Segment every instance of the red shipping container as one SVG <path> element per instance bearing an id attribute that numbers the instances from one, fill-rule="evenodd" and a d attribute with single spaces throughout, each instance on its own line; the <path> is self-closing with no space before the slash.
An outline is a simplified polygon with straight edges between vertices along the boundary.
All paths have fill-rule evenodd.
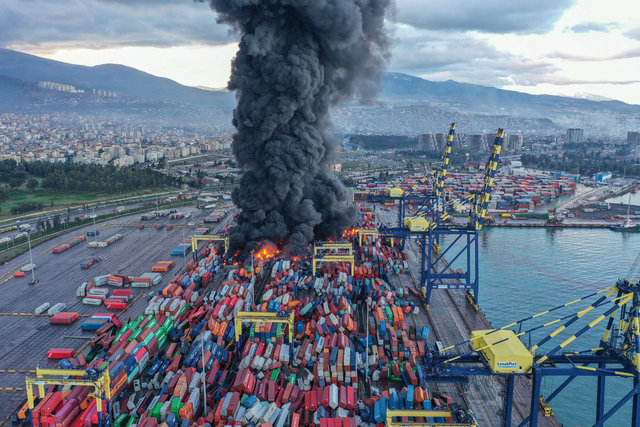
<path id="1" fill-rule="evenodd" d="M 77 320 L 78 318 L 78 313 L 74 312 L 59 312 L 51 317 L 50 320 L 50 324 L 70 324 Z"/>
<path id="2" fill-rule="evenodd" d="M 55 348 L 50 350 L 47 352 L 47 358 L 52 359 L 61 359 L 73 357 L 75 350 L 73 349 L 59 348 Z"/>
<path id="3" fill-rule="evenodd" d="M 43 417 L 51 415 L 61 403 L 63 398 L 63 393 L 59 391 L 53 394 L 50 399 L 48 399 L 41 409 L 40 416 Z"/>
<path id="4" fill-rule="evenodd" d="M 132 295 L 132 290 L 130 289 L 114 289 L 112 293 L 113 296 L 124 296 L 131 297 Z"/>

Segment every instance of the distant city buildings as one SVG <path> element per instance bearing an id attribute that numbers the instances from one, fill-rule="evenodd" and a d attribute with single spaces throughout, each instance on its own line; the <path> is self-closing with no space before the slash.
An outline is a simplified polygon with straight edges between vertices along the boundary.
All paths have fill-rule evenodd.
<path id="1" fill-rule="evenodd" d="M 112 120 L 82 117 L 73 115 L 26 114 L 0 113 L 0 159 L 12 159 L 23 162 L 38 161 L 61 162 L 69 160 L 78 163 L 102 165 L 127 166 L 148 162 L 155 163 L 162 159 L 173 160 L 229 149 L 231 145 L 231 137 L 206 135 L 195 131 L 176 128 L 170 128 L 160 125 L 144 125 L 128 123 L 117 123 Z M 70 87 L 63 90 L 74 90 Z"/>
<path id="2" fill-rule="evenodd" d="M 506 148 L 505 146 L 506 151 L 512 152 L 512 153 L 521 151 L 524 143 L 524 139 L 523 135 L 515 134 L 511 135 L 508 135 L 506 143 Z"/>
<path id="3" fill-rule="evenodd" d="M 71 85 L 45 81 L 38 82 L 38 87 L 45 89 L 71 93 L 84 93 L 84 90 L 75 88 L 75 86 Z"/>
<path id="4" fill-rule="evenodd" d="M 436 151 L 438 150 L 434 134 L 430 133 L 426 134 L 422 134 L 418 136 L 418 151 Z"/>
<path id="5" fill-rule="evenodd" d="M 640 158 L 640 131 L 628 131 L 627 134 L 627 144 L 631 146 L 632 147 L 634 156 L 636 159 Z"/>
<path id="6" fill-rule="evenodd" d="M 488 147 L 487 136 L 486 134 L 471 134 L 466 137 L 470 150 L 478 153 L 482 153 L 488 151 Z M 493 139 L 491 139 L 491 140 L 493 144 Z M 495 138 L 495 135 L 492 136 Z"/>
<path id="7" fill-rule="evenodd" d="M 571 129 L 567 129 L 566 137 L 565 139 L 565 143 L 572 144 L 579 144 L 583 142 L 583 129 L 575 128 L 569 128 Z"/>

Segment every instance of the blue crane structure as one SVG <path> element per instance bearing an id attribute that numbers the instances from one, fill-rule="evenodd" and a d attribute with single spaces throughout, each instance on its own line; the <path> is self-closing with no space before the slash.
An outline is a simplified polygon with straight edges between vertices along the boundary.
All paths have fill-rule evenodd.
<path id="1" fill-rule="evenodd" d="M 533 315 L 524 318 L 500 328 L 480 331 L 472 331 L 470 339 L 438 350 L 433 349 L 421 360 L 422 379 L 427 380 L 440 380 L 467 381 L 469 376 L 497 375 L 506 379 L 503 415 L 504 425 L 508 427 L 512 426 L 512 417 L 514 384 L 516 376 L 525 376 L 531 379 L 531 399 L 528 414 L 519 425 L 537 427 L 540 410 L 545 415 L 551 415 L 550 402 L 578 377 L 597 377 L 594 426 L 601 427 L 630 400 L 632 408 L 629 426 L 640 427 L 640 279 L 636 278 L 619 279 L 615 285 Z M 617 402 L 606 402 L 605 384 L 608 377 L 628 378 L 632 383 L 626 393 Z M 584 339 L 593 328 L 600 324 L 606 324 L 599 345 L 580 351 L 568 350 L 568 346 Z M 541 394 L 542 378 L 554 376 L 566 379 L 545 398 Z M 579 310 L 540 324 L 530 324 L 556 311 L 580 304 L 586 305 Z M 571 335 L 552 346 L 552 340 L 561 340 L 562 332 L 572 331 Z M 525 346 L 521 338 L 529 337 L 529 345 Z M 554 328 L 547 334 L 539 335 L 546 328 Z M 533 334 L 537 334 L 537 342 L 531 345 Z"/>
<path id="2" fill-rule="evenodd" d="M 424 175 L 419 179 L 419 183 L 424 184 L 430 181 L 433 183 L 432 190 L 429 194 L 417 194 L 412 191 L 417 190 L 418 184 L 414 184 L 409 192 L 405 192 L 399 188 L 387 189 L 384 195 L 372 194 L 368 194 L 367 201 L 374 203 L 393 203 L 398 205 L 398 216 L 397 227 L 403 227 L 406 214 L 406 207 L 407 203 L 412 203 L 420 205 L 417 210 L 422 215 L 430 218 L 436 221 L 444 220 L 449 216 L 444 213 L 446 208 L 445 203 L 445 191 L 444 187 L 446 174 L 451 160 L 452 145 L 454 140 L 456 124 L 452 122 L 446 140 L 441 163 L 438 168 Z"/>
<path id="3" fill-rule="evenodd" d="M 477 192 L 470 194 L 466 199 L 470 202 L 467 223 L 459 224 L 447 220 L 450 218 L 445 201 L 444 181 L 448 161 L 443 162 L 443 166 L 437 175 L 433 193 L 425 198 L 423 205 L 416 216 L 404 218 L 402 226 L 390 227 L 381 226 L 380 231 L 385 234 L 395 235 L 404 244 L 407 238 L 414 236 L 418 238 L 421 244 L 421 289 L 425 305 L 428 309 L 433 289 L 464 289 L 473 305 L 477 310 L 479 284 L 478 277 L 478 233 L 484 224 L 505 133 L 503 129 L 499 129 L 486 164 L 482 188 Z M 466 270 L 452 268 L 454 263 L 462 258 L 466 260 Z M 453 141 L 454 124 L 447 141 Z M 426 217 L 430 219 L 426 226 L 413 226 L 414 221 L 417 225 L 425 224 Z M 453 237 L 445 242 L 442 238 L 446 236 Z M 445 150 L 447 160 L 451 150 Z M 450 255 L 449 259 L 444 257 Z"/>

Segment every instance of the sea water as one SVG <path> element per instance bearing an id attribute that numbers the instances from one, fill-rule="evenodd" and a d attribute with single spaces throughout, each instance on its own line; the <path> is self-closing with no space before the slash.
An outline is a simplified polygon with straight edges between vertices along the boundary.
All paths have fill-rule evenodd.
<path id="1" fill-rule="evenodd" d="M 615 285 L 618 278 L 626 278 L 631 265 L 640 252 L 640 234 L 616 232 L 607 229 L 499 228 L 484 228 L 479 236 L 480 248 L 479 277 L 480 281 L 479 300 L 480 307 L 495 327 L 500 327 L 528 316 L 576 299 L 596 291 Z M 558 419 L 566 426 L 589 426 L 595 422 L 596 377 L 578 377 L 550 403 Z M 632 387 L 632 379 L 607 377 L 605 412 L 618 402 Z M 565 350 L 580 351 L 599 346 L 606 324 L 605 319 L 567 346 Z M 552 349 L 613 305 L 608 304 L 596 309 L 537 351 L 540 355 Z M 522 331 L 587 308 L 596 297 L 524 323 Z M 607 426 L 630 426 L 631 405 L 627 403 L 607 424 Z M 526 345 L 535 344 L 563 323 L 558 323 L 522 337 Z M 542 394 L 548 396 L 567 377 L 544 377 L 542 381 Z"/>

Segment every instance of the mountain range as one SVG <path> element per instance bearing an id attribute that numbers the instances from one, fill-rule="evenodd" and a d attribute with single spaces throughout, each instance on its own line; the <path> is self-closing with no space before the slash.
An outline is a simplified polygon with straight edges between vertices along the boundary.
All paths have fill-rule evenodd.
<path id="1" fill-rule="evenodd" d="M 507 120 L 520 131 L 541 132 L 555 132 L 568 127 L 584 127 L 586 132 L 617 134 L 640 126 L 640 106 L 617 101 L 602 101 L 547 95 L 535 95 L 449 80 L 440 82 L 431 81 L 400 73 L 385 73 L 378 102 L 373 105 L 360 105 L 355 102 L 334 109 L 334 118 L 338 131 L 407 133 L 442 131 L 454 115 L 457 120 L 470 121 L 472 131 L 492 130 L 495 124 Z M 72 112 L 137 116 L 141 119 L 185 123 L 207 123 L 220 128 L 230 128 L 232 110 L 235 104 L 234 94 L 221 90 L 207 90 L 182 85 L 170 79 L 155 76 L 124 65 L 107 64 L 90 67 L 65 63 L 6 49 L 0 49 L 0 112 Z M 44 81 L 70 85 L 85 91 L 80 94 L 42 88 L 37 84 Z M 116 92 L 117 97 L 97 96 L 93 91 Z"/>

